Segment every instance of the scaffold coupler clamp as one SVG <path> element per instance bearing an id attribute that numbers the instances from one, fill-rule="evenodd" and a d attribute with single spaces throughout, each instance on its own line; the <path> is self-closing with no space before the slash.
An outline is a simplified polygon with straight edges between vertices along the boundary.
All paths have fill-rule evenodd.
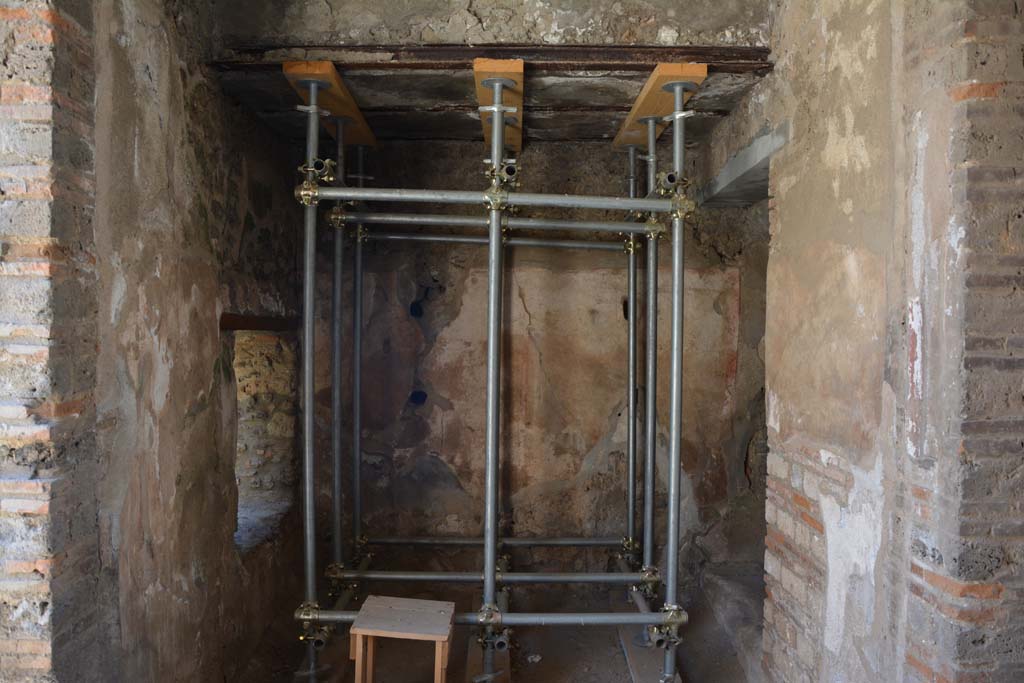
<path id="1" fill-rule="evenodd" d="M 496 177 L 489 188 L 484 192 L 484 206 L 490 210 L 503 210 L 507 208 L 508 198 L 508 192 L 500 181 Z"/>
<path id="2" fill-rule="evenodd" d="M 310 206 L 318 204 L 319 199 L 318 192 L 319 188 L 316 180 L 306 179 L 295 189 L 294 194 L 297 201 L 304 206 Z"/>
<path id="3" fill-rule="evenodd" d="M 662 171 L 657 174 L 657 192 L 662 196 L 670 196 L 679 192 L 679 190 L 685 186 L 685 182 L 681 176 L 672 171 Z"/>
<path id="4" fill-rule="evenodd" d="M 641 575 L 639 589 L 642 594 L 649 599 L 653 599 L 656 595 L 661 582 L 659 570 L 656 566 L 643 566 L 640 571 Z"/>
<path id="5" fill-rule="evenodd" d="M 334 183 L 337 179 L 336 173 L 337 163 L 334 159 L 323 159 L 315 158 L 311 165 L 303 164 L 298 167 L 297 171 L 308 179 L 318 179 L 329 184 Z"/>
<path id="6" fill-rule="evenodd" d="M 346 211 L 343 203 L 338 203 L 333 206 L 328 215 L 328 224 L 333 228 L 337 230 L 342 230 L 345 226 L 345 221 Z"/>
<path id="7" fill-rule="evenodd" d="M 629 234 L 628 236 L 624 238 L 624 252 L 627 254 L 634 254 L 637 250 L 637 243 L 633 234 Z M 631 539 L 624 539 L 624 544 Z"/>
<path id="8" fill-rule="evenodd" d="M 517 107 L 493 104 L 491 105 L 482 105 L 477 108 L 481 115 L 487 113 L 493 114 L 501 111 L 504 114 L 509 114 L 518 113 Z M 506 125 L 515 123 L 515 117 L 505 117 L 505 121 Z"/>
<path id="9" fill-rule="evenodd" d="M 685 625 L 688 621 L 688 615 L 680 606 L 672 604 L 665 604 L 660 611 L 666 615 L 663 623 L 648 628 L 649 641 L 657 648 L 668 648 L 676 646 L 680 641 L 678 633 L 679 627 Z"/>
<path id="10" fill-rule="evenodd" d="M 512 646 L 512 629 L 496 629 L 488 629 L 481 633 L 478 641 L 481 647 L 496 650 L 503 652 Z"/>
<path id="11" fill-rule="evenodd" d="M 646 230 L 647 239 L 656 240 L 660 239 L 667 234 L 668 231 L 666 226 L 652 215 L 650 215 L 645 222 Z"/>
<path id="12" fill-rule="evenodd" d="M 691 218 L 696 208 L 696 203 L 691 199 L 687 197 L 680 192 L 677 192 L 672 199 L 672 210 L 671 214 L 673 218 L 684 220 Z"/>
<path id="13" fill-rule="evenodd" d="M 366 549 L 370 546 L 368 536 L 362 535 L 355 539 L 353 561 L 353 566 L 358 565 L 361 560 L 365 558 L 368 559 L 372 558 L 372 554 Z M 366 232 L 361 225 L 355 234 L 356 241 L 366 241 Z"/>
<path id="14" fill-rule="evenodd" d="M 333 581 L 337 581 L 341 580 L 341 575 L 344 571 L 346 567 L 345 567 L 344 563 L 331 563 L 327 565 L 324 573 L 325 577 Z"/>
<path id="15" fill-rule="evenodd" d="M 662 122 L 667 123 L 671 123 L 675 120 L 689 118 L 694 116 L 698 113 L 693 110 L 684 110 L 682 111 L 675 111 L 662 117 Z M 693 88 L 685 88 L 689 90 Z"/>
<path id="16" fill-rule="evenodd" d="M 319 607 L 317 603 L 306 602 L 299 606 L 295 613 L 296 619 L 300 621 L 302 630 L 299 636 L 299 641 L 311 644 L 318 650 L 323 648 L 329 638 L 331 630 L 329 626 L 318 624 L 319 618 Z"/>
<path id="17" fill-rule="evenodd" d="M 483 160 L 487 167 L 484 172 L 485 177 L 493 182 L 497 181 L 504 186 L 515 188 L 519 187 L 519 179 L 520 175 L 518 165 L 518 160 L 514 158 L 503 159 L 496 169 L 490 159 Z"/>
<path id="18" fill-rule="evenodd" d="M 631 566 L 635 566 L 637 562 L 641 548 L 638 540 L 626 536 L 622 541 L 620 557 L 628 562 Z"/>
<path id="19" fill-rule="evenodd" d="M 477 623 L 481 626 L 486 627 L 489 631 L 501 625 L 501 613 L 497 605 L 491 604 L 485 604 L 479 609 L 477 617 Z"/>
<path id="20" fill-rule="evenodd" d="M 345 587 L 344 581 L 339 574 L 344 571 L 345 567 L 344 563 L 329 563 L 324 571 L 324 575 L 328 580 L 329 584 L 328 595 L 332 601 L 341 595 Z"/>

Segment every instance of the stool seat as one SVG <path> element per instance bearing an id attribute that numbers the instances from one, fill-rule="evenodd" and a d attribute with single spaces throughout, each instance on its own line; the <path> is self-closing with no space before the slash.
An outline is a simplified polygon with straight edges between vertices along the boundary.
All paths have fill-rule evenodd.
<path id="1" fill-rule="evenodd" d="M 355 683 L 372 683 L 374 672 L 375 638 L 386 638 L 428 641 L 435 641 L 435 683 L 445 683 L 455 608 L 454 602 L 436 601 L 371 595 L 367 597 L 350 630 L 351 645 L 350 658 L 356 661 Z"/>

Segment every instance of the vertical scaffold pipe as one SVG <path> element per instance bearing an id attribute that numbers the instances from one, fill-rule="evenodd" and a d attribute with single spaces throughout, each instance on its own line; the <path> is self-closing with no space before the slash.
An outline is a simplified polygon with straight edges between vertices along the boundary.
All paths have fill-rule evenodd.
<path id="1" fill-rule="evenodd" d="M 631 549 L 636 541 L 637 473 L 637 337 L 636 315 L 637 281 L 637 241 L 631 234 L 627 239 L 628 260 L 627 265 L 627 381 L 628 389 L 627 404 L 628 408 L 627 447 L 627 522 L 626 537 L 627 543 Z M 629 147 L 629 198 L 635 198 L 637 192 L 636 173 L 636 147 Z"/>
<path id="2" fill-rule="evenodd" d="M 362 541 L 361 514 L 362 509 L 361 496 L 361 366 L 362 320 L 362 232 L 361 227 L 355 231 L 353 258 L 353 381 L 352 393 L 353 399 L 352 460 L 352 508 L 353 542 L 352 551 L 353 559 L 359 552 Z M 358 187 L 363 187 L 366 179 L 365 158 L 365 145 L 358 145 L 356 149 L 356 179 Z"/>
<path id="3" fill-rule="evenodd" d="M 500 358 L 503 251 L 502 234 L 502 206 L 491 203 L 489 218 L 487 348 L 486 448 L 485 459 L 484 576 L 484 607 L 495 607 L 498 538 L 499 448 L 500 404 Z M 491 135 L 491 161 L 496 187 L 504 155 L 504 126 L 503 89 L 508 82 L 503 79 L 486 79 L 483 84 L 494 89 Z"/>
<path id="4" fill-rule="evenodd" d="M 304 208 L 303 304 L 302 366 L 303 454 L 302 460 L 304 553 L 304 581 L 305 601 L 313 605 L 317 602 L 315 516 L 314 409 L 314 312 L 315 256 L 317 221 L 317 205 L 309 202 Z M 307 130 L 306 143 L 306 181 L 316 182 L 316 173 L 312 170 L 317 158 L 319 139 L 318 83 L 310 82 L 308 86 Z"/>
<path id="5" fill-rule="evenodd" d="M 643 567 L 648 568 L 654 567 L 654 516 L 656 443 L 657 437 L 657 348 L 658 294 L 658 234 L 650 233 L 646 241 L 647 309 L 646 318 L 647 328 L 646 332 L 645 429 L 643 539 Z M 649 196 L 657 189 L 657 117 L 648 117 L 643 120 L 647 126 L 647 179 L 646 192 Z"/>
<path id="6" fill-rule="evenodd" d="M 654 519 L 655 467 L 657 439 L 657 366 L 658 299 L 658 234 L 653 232 L 646 237 L 646 317 L 645 352 L 645 421 L 643 491 L 644 495 L 643 508 L 643 540 L 642 544 L 643 558 L 642 563 L 645 568 L 654 567 Z"/>
<path id="7" fill-rule="evenodd" d="M 344 229 L 343 224 L 336 224 L 333 236 L 333 269 L 331 325 L 332 329 L 331 378 L 332 403 L 331 407 L 332 499 L 332 562 L 341 565 L 344 560 L 344 554 L 342 489 L 343 485 L 342 468 L 342 306 L 343 245 Z M 345 119 L 336 118 L 337 136 L 337 176 L 339 185 L 345 185 L 344 129 Z"/>
<path id="8" fill-rule="evenodd" d="M 646 157 L 647 165 L 647 181 L 646 194 L 651 195 L 657 188 L 657 153 L 656 153 L 658 117 L 645 117 L 639 120 L 647 124 L 647 153 Z"/>
<path id="9" fill-rule="evenodd" d="M 671 349 L 670 374 L 670 436 L 668 466 L 669 470 L 668 513 L 666 547 L 665 610 L 678 608 L 679 511 L 682 423 L 683 326 L 684 266 L 684 228 L 683 217 L 677 212 L 673 212 L 672 225 Z M 682 178 L 684 170 L 684 149 L 685 137 L 683 111 L 685 90 L 693 87 L 691 83 L 675 82 L 665 87 L 674 94 L 674 112 L 672 116 L 673 134 L 673 171 L 677 178 Z M 676 670 L 675 643 L 671 641 L 666 649 L 663 670 L 663 681 L 673 681 Z M 682 192 L 681 186 L 676 186 L 677 195 Z"/>
<path id="10" fill-rule="evenodd" d="M 361 364 L 362 356 L 363 288 L 363 240 L 360 228 L 356 232 L 353 253 L 353 307 L 352 311 L 353 323 L 352 351 L 353 357 L 352 384 L 352 527 L 354 548 L 359 548 L 362 543 L 361 446 L 362 406 L 361 402 L 362 372 Z"/>

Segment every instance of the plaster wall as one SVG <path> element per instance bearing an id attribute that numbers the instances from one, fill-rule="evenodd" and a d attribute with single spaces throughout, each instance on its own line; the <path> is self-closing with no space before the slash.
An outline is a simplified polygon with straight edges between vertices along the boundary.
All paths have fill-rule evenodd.
<path id="1" fill-rule="evenodd" d="M 1013 252 L 1019 223 L 1010 211 L 1020 197 L 1005 183 L 1016 163 L 1005 145 L 1017 127 L 1010 116 L 1019 68 L 1019 7 L 1013 2 L 776 2 L 771 43 L 777 67 L 718 128 L 706 156 L 709 176 L 753 137 L 768 130 L 788 130 L 789 142 L 771 161 L 766 359 L 769 454 L 764 665 L 774 680 L 1012 680 L 1019 675 L 1019 629 L 995 601 L 1010 599 L 1002 588 L 982 587 L 1014 578 L 1007 563 L 1019 550 L 996 530 L 995 519 L 978 512 L 978 525 L 958 516 L 976 507 L 975 497 L 991 490 L 1003 512 L 1019 504 L 989 485 L 981 467 L 964 472 L 971 430 L 978 430 L 978 456 L 1004 454 L 1017 428 L 994 422 L 1012 402 L 1019 375 L 1003 361 L 965 359 L 975 321 L 987 320 L 1011 294 L 1002 288 L 1008 262 L 997 260 Z M 997 349 L 1020 323 L 1016 313 L 993 333 Z M 996 167 L 989 173 L 967 171 L 977 164 Z M 975 242 L 987 256 L 971 262 Z M 986 645 L 997 640 L 1006 646 L 997 654 Z M 999 225 L 1007 237 L 991 241 Z M 985 375 L 987 390 L 971 381 Z"/>
<path id="2" fill-rule="evenodd" d="M 237 513 L 235 471 L 236 410 L 231 337 L 219 331 L 219 314 L 296 315 L 295 202 L 290 198 L 288 152 L 277 147 L 262 128 L 225 99 L 201 62 L 209 16 L 200 4 L 123 2 L 96 4 L 97 188 L 96 242 L 98 281 L 97 439 L 101 457 L 96 489 L 101 582 L 98 597 L 115 655 L 104 662 L 101 680 L 213 680 L 234 678 L 269 623 L 287 622 L 296 590 L 297 535 L 280 535 L 243 553 L 234 543 Z"/>

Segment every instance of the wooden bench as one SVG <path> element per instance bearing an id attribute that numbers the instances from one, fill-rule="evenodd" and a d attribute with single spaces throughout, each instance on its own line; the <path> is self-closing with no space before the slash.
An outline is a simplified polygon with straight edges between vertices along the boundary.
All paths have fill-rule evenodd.
<path id="1" fill-rule="evenodd" d="M 445 683 L 450 649 L 455 607 L 453 602 L 434 601 L 371 595 L 367 597 L 350 631 L 350 658 L 355 660 L 355 683 L 372 683 L 374 675 L 375 638 L 386 638 L 431 641 L 435 643 L 434 683 Z"/>

